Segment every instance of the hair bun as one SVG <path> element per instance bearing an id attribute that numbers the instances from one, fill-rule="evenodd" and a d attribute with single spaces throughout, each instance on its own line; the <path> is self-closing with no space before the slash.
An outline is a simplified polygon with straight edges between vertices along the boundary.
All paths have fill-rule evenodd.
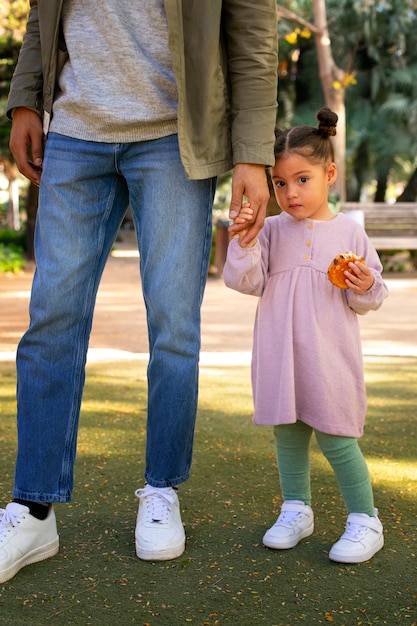
<path id="1" fill-rule="evenodd" d="M 317 115 L 317 119 L 319 123 L 318 128 L 320 134 L 325 138 L 327 138 L 336 135 L 336 127 L 338 119 L 337 114 L 332 111 L 328 108 L 324 107 L 318 111 Z"/>

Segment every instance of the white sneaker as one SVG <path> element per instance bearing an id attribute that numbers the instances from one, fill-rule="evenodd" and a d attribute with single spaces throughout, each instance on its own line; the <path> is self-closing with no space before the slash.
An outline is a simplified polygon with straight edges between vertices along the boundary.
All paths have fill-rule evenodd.
<path id="1" fill-rule="evenodd" d="M 377 515 L 377 510 L 375 510 L 375 517 L 371 517 L 366 514 L 360 513 L 352 513 L 348 515 L 345 532 L 339 540 L 334 544 L 329 553 L 329 558 L 334 561 L 344 563 L 359 563 L 364 562 L 372 558 L 384 546 L 383 527 Z"/>
<path id="2" fill-rule="evenodd" d="M 311 507 L 300 501 L 284 501 L 280 514 L 276 522 L 265 534 L 263 538 L 263 544 L 269 548 L 278 549 L 288 549 L 296 546 L 300 540 L 309 536 L 314 532 L 314 516 Z"/>
<path id="3" fill-rule="evenodd" d="M 0 583 L 6 582 L 15 576 L 19 570 L 25 566 L 48 558 L 58 553 L 59 545 L 55 516 L 52 506 L 45 520 L 39 520 L 31 515 L 28 507 L 15 502 L 10 502 L 5 509 L 0 509 Z"/>
<path id="4" fill-rule="evenodd" d="M 135 533 L 136 551 L 137 556 L 143 560 L 169 560 L 179 557 L 185 550 L 185 534 L 181 519 L 179 501 L 176 492 L 173 488 L 155 488 L 147 484 L 144 489 L 139 489 L 134 493 L 140 499 Z"/>

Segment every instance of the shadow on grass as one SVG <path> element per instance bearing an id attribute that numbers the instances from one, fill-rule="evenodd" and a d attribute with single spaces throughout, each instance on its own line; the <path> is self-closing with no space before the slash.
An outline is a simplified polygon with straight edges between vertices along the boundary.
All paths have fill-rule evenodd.
<path id="1" fill-rule="evenodd" d="M 143 482 L 146 406 L 146 373 L 144 363 L 130 362 L 93 364 L 89 366 L 80 428 L 74 503 L 56 506 L 61 542 L 60 554 L 50 560 L 23 569 L 16 578 L 0 586 L 1 626 L 43 625 L 48 626 L 133 624 L 156 626 L 196 625 L 209 626 L 228 624 L 284 626 L 334 623 L 339 626 L 416 624 L 417 605 L 416 564 L 416 468 L 415 459 L 417 359 L 367 359 L 366 364 L 369 406 L 366 434 L 361 444 L 373 477 L 375 497 L 385 529 L 385 548 L 368 563 L 346 567 L 328 561 L 328 550 L 344 529 L 345 512 L 333 474 L 314 442 L 312 448 L 312 487 L 316 526 L 315 533 L 291 551 L 273 551 L 262 547 L 262 534 L 274 522 L 280 508 L 272 429 L 256 427 L 251 423 L 251 399 L 248 367 L 202 368 L 200 406 L 196 432 L 192 478 L 180 488 L 181 507 L 187 535 L 187 549 L 183 556 L 174 561 L 157 563 L 140 562 L 135 556 L 133 535 L 137 504 L 132 492 Z M 11 488 L 15 448 L 14 366 L 1 364 L 0 446 L 1 450 L 0 491 L 7 502 Z"/>

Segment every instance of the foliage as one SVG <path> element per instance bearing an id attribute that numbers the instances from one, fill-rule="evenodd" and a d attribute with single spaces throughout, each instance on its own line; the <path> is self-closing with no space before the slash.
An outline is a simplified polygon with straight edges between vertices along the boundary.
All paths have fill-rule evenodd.
<path id="1" fill-rule="evenodd" d="M 0 274 L 5 273 L 21 271 L 25 267 L 26 263 L 24 257 L 24 251 L 22 247 L 15 244 L 11 244 L 7 245 L 3 243 L 0 243 Z"/>
<path id="2" fill-rule="evenodd" d="M 0 4 L 0 161 L 9 156 L 8 143 L 10 125 L 5 116 L 6 103 L 12 76 L 23 38 L 27 16 L 29 8 L 29 2 L 26 0 L 3 0 Z"/>
<path id="3" fill-rule="evenodd" d="M 348 200 L 358 200 L 365 186 L 372 180 L 377 180 L 376 201 L 384 200 L 389 179 L 404 183 L 404 171 L 399 164 L 409 163 L 408 170 L 412 172 L 417 165 L 416 155 L 416 129 L 417 95 L 416 91 L 417 55 L 416 6 L 414 0 L 370 0 L 364 3 L 357 0 L 327 0 L 326 7 L 333 55 L 337 64 L 343 68 L 347 122 L 347 164 Z M 316 110 L 323 105 L 323 96 L 317 70 L 316 52 L 313 38 L 301 37 L 301 30 L 295 40 L 288 35 L 295 33 L 294 22 L 282 17 L 278 26 L 280 41 L 280 118 L 286 123 L 299 123 L 298 118 L 314 124 Z M 313 0 L 289 0 L 283 4 L 306 21 L 313 23 Z"/>
<path id="4" fill-rule="evenodd" d="M 0 243 L 7 244 L 15 244 L 25 249 L 26 243 L 26 237 L 24 232 L 20 231 L 15 231 L 11 229 L 2 229 L 0 232 Z"/>
<path id="5" fill-rule="evenodd" d="M 5 273 L 12 273 L 21 271 L 25 267 L 26 263 L 25 257 L 26 239 L 25 233 L 21 231 L 17 232 L 10 229 L 2 229 L 0 232 L 0 274 Z"/>

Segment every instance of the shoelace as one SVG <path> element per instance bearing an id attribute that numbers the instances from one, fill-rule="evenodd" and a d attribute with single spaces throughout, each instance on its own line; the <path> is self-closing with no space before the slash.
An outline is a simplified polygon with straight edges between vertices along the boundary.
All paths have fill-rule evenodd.
<path id="1" fill-rule="evenodd" d="M 171 506 L 176 500 L 170 492 L 152 489 L 148 486 L 142 489 L 138 489 L 135 493 L 139 499 L 146 499 L 147 522 L 151 521 L 157 523 L 166 521 L 171 510 Z"/>
<path id="2" fill-rule="evenodd" d="M 300 517 L 300 513 L 295 511 L 282 511 L 277 521 L 277 525 L 279 523 L 288 525 L 292 525 L 296 523 Z"/>
<path id="3" fill-rule="evenodd" d="M 8 532 L 9 532 L 11 527 L 18 527 L 18 518 L 22 517 L 22 513 L 16 514 L 18 515 L 13 514 L 10 510 L 6 509 L 0 509 L 0 537 Z"/>
<path id="4" fill-rule="evenodd" d="M 356 540 L 361 539 L 368 530 L 369 530 L 367 526 L 362 525 L 351 522 L 348 522 L 346 529 L 343 535 L 344 538 L 350 538 Z"/>

